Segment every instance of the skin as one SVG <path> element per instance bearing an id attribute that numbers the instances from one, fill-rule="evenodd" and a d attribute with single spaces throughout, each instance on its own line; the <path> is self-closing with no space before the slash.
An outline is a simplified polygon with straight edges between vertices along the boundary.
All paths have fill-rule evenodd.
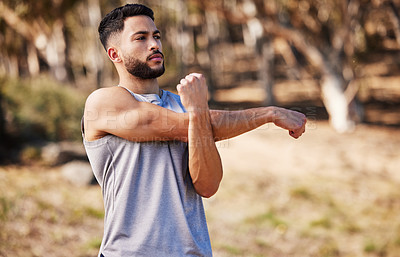
<path id="1" fill-rule="evenodd" d="M 111 37 L 108 43 L 107 52 L 108 56 L 115 66 L 119 75 L 121 87 L 112 87 L 99 89 L 93 92 L 87 99 L 84 112 L 85 137 L 86 141 L 93 141 L 110 134 L 135 142 L 180 140 L 188 143 L 189 151 L 189 170 L 196 192 L 203 197 L 210 197 L 217 192 L 223 174 L 220 156 L 215 145 L 215 141 L 231 138 L 249 131 L 269 122 L 289 131 L 290 136 L 297 139 L 305 132 L 306 117 L 301 113 L 273 106 L 256 108 L 238 111 L 227 111 L 209 110 L 207 99 L 207 86 L 203 74 L 193 73 L 183 78 L 177 86 L 178 93 L 187 113 L 177 113 L 150 103 L 136 101 L 123 87 L 125 87 L 138 94 L 159 94 L 160 90 L 157 79 L 141 79 L 130 74 L 125 67 L 128 57 L 132 56 L 146 63 L 153 69 L 159 69 L 163 63 L 163 59 L 159 55 L 149 59 L 155 49 L 162 51 L 160 34 L 152 20 L 146 16 L 136 16 L 125 19 L 124 30 L 120 33 Z"/>

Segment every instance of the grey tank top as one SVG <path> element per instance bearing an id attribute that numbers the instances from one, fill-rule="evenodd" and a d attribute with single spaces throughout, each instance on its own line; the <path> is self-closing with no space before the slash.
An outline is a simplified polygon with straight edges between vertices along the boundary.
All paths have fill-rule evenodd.
<path id="1" fill-rule="evenodd" d="M 195 191 L 188 169 L 188 149 L 187 144 L 179 141 L 159 142 L 131 142 L 113 135 L 109 135 L 94 141 L 83 140 L 86 151 L 95 176 L 101 188 L 105 207 L 104 232 L 100 252 L 106 257 L 117 257 L 144 256 L 149 257 L 212 256 L 211 247 L 202 199 Z M 179 96 L 167 91 L 162 91 L 161 99 L 157 94 L 139 95 L 129 91 L 136 100 L 152 103 L 179 113 L 185 112 Z"/>

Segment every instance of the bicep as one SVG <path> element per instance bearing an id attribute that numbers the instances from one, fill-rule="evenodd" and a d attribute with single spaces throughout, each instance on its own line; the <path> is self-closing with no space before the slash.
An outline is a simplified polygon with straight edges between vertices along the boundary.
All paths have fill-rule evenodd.
<path id="1" fill-rule="evenodd" d="M 128 140 L 137 142 L 150 141 L 155 141 L 180 140 L 184 141 L 187 136 L 187 125 L 185 121 L 187 115 L 176 113 L 172 111 L 150 103 L 136 101 L 132 99 L 129 94 L 127 99 L 125 94 L 119 97 L 117 102 L 104 104 L 88 104 L 85 113 L 85 120 L 88 125 L 84 124 L 97 132 L 97 134 L 102 135 L 111 134 Z"/>
<path id="2" fill-rule="evenodd" d="M 176 133 L 174 123 L 173 121 L 179 119 L 178 114 L 164 108 L 148 103 L 139 103 L 133 108 L 129 108 L 117 110 L 112 113 L 105 113 L 100 126 L 103 131 L 126 139 L 132 141 L 140 142 L 145 141 L 162 141 L 169 140 L 172 134 Z M 169 117 L 171 120 L 167 121 Z M 170 131 L 170 134 L 166 133 Z"/>

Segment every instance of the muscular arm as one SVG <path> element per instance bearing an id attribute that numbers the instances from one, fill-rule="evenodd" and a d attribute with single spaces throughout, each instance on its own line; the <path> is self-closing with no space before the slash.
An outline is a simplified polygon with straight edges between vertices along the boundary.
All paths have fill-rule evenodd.
<path id="1" fill-rule="evenodd" d="M 286 109 L 273 106 L 262 107 L 236 111 L 224 111 L 212 110 L 210 111 L 212 127 L 213 127 L 213 134 L 216 141 L 227 139 L 243 134 L 267 123 L 272 122 L 276 125 L 284 129 L 289 131 L 289 135 L 295 138 L 300 137 L 305 130 L 306 118 L 302 113 Z"/>
<path id="2" fill-rule="evenodd" d="M 89 96 L 85 108 L 84 117 L 85 137 L 89 142 L 101 138 L 108 134 L 112 134 L 131 141 L 141 142 L 146 141 L 159 141 L 178 140 L 187 142 L 189 122 L 189 113 L 177 113 L 153 104 L 135 101 L 131 95 L 123 88 L 114 87 L 97 90 Z M 211 110 L 209 111 L 214 140 L 217 141 L 231 138 L 252 130 L 268 122 L 273 122 L 277 125 L 291 132 L 291 136 L 297 138 L 303 133 L 306 120 L 303 114 L 285 109 L 271 106 L 235 111 Z"/>
<path id="3" fill-rule="evenodd" d="M 85 139 L 89 141 L 93 141 L 101 138 L 109 134 L 112 134 L 125 139 L 136 142 L 153 141 L 165 141 L 174 140 L 187 141 L 188 118 L 188 114 L 177 113 L 162 107 L 149 103 L 136 101 L 129 92 L 120 87 L 112 87 L 97 90 L 90 95 L 86 102 L 84 114 Z"/>
<path id="4" fill-rule="evenodd" d="M 189 114 L 188 137 L 189 159 L 189 170 L 193 184 L 197 193 L 204 197 L 210 197 L 217 192 L 222 177 L 223 171 L 220 157 L 215 144 L 207 100 L 207 94 L 208 90 L 203 76 L 199 74 L 192 74 L 183 79 L 177 87 L 182 102 Z"/>

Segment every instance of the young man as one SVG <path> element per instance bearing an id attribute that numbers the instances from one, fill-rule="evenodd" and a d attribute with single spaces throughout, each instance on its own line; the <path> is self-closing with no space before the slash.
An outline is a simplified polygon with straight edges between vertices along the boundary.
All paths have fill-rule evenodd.
<path id="1" fill-rule="evenodd" d="M 110 59 L 114 64 L 120 77 L 119 86 L 98 89 L 87 98 L 84 114 L 84 144 L 96 178 L 101 187 L 104 201 L 105 211 L 104 233 L 99 255 L 107 257 L 150 256 L 174 257 L 181 256 L 212 256 L 212 252 L 208 232 L 202 201 L 202 197 L 211 197 L 218 189 L 222 176 L 221 160 L 215 145 L 215 141 L 233 137 L 253 129 L 268 122 L 272 122 L 288 131 L 292 137 L 297 138 L 304 132 L 306 119 L 304 114 L 276 107 L 265 107 L 239 111 L 221 111 L 209 110 L 207 100 L 207 86 L 204 78 L 201 74 L 193 73 L 182 79 L 177 87 L 179 96 L 167 91 L 161 90 L 156 79 L 164 73 L 164 57 L 162 53 L 161 36 L 155 25 L 152 10 L 143 5 L 129 4 L 112 11 L 104 17 L 99 26 L 100 38 Z"/>

